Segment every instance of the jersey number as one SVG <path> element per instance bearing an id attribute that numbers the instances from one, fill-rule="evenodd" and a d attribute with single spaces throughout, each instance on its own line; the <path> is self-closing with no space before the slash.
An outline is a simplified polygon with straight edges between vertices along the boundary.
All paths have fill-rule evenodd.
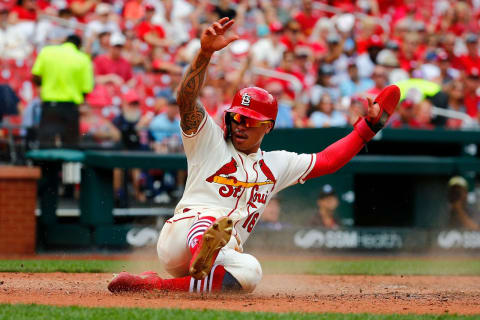
<path id="1" fill-rule="evenodd" d="M 253 229 L 256 223 L 259 216 L 259 214 L 258 212 L 254 212 L 248 216 L 246 220 L 242 226 L 245 230 L 246 229 L 250 234 Z"/>

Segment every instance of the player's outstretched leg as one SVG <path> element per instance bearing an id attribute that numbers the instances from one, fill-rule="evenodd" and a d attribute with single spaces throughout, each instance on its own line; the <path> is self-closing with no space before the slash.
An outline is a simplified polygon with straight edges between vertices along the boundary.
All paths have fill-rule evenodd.
<path id="1" fill-rule="evenodd" d="M 227 217 L 222 217 L 213 221 L 214 218 L 210 217 L 204 217 L 195 222 L 190 229 L 187 239 L 188 245 L 192 253 L 192 257 L 190 264 L 189 272 L 192 277 L 198 280 L 204 279 L 210 272 L 214 264 L 219 252 L 230 240 L 233 228 L 233 220 Z"/>
<path id="2" fill-rule="evenodd" d="M 153 290 L 179 291 L 188 292 L 207 292 L 230 291 L 240 291 L 242 288 L 236 279 L 221 265 L 214 265 L 209 274 L 202 280 L 198 280 L 190 276 L 170 279 L 163 279 L 156 273 L 152 271 L 148 271 L 138 275 L 133 275 L 127 272 L 123 272 L 115 276 L 108 286 L 109 291 L 114 293 L 123 292 L 154 291 Z"/>

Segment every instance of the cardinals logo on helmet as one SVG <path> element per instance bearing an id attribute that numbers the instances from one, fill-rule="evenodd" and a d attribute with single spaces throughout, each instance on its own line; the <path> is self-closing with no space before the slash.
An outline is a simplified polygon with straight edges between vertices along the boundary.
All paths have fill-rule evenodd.
<path id="1" fill-rule="evenodd" d="M 242 98 L 241 105 L 248 106 L 250 106 L 251 98 L 251 96 L 247 93 L 246 93 L 242 95 Z"/>

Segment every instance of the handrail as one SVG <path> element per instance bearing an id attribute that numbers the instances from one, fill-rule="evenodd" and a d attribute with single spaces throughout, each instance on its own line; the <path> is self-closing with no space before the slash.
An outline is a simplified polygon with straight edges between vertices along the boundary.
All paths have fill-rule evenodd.
<path id="1" fill-rule="evenodd" d="M 465 125 L 464 124 L 463 128 L 474 129 L 478 130 L 479 128 L 478 124 L 468 115 L 462 112 L 457 111 L 448 109 L 440 108 L 432 105 L 431 110 L 431 114 L 445 117 L 454 119 L 458 119 L 464 121 Z"/>
<path id="2" fill-rule="evenodd" d="M 341 14 L 345 13 L 345 11 L 339 8 L 322 3 L 318 2 L 313 2 L 312 5 L 314 8 L 318 10 L 336 14 Z M 379 24 L 380 24 L 387 34 L 390 32 L 390 28 L 388 24 L 384 19 L 377 17 L 371 16 L 361 12 L 352 12 L 353 15 L 357 17 L 363 18 L 368 17 L 373 19 Z"/>
<path id="3" fill-rule="evenodd" d="M 293 75 L 275 70 L 256 66 L 250 69 L 256 74 L 266 76 L 283 80 L 290 82 L 292 85 L 293 92 L 294 90 L 296 94 L 301 92 L 303 86 L 299 79 Z"/>
<path id="4" fill-rule="evenodd" d="M 64 27 L 66 27 L 83 31 L 87 30 L 86 29 L 86 24 L 76 21 L 65 19 L 50 15 L 44 14 L 40 14 L 39 16 L 39 20 L 44 19 L 46 19 L 54 22 Z"/>

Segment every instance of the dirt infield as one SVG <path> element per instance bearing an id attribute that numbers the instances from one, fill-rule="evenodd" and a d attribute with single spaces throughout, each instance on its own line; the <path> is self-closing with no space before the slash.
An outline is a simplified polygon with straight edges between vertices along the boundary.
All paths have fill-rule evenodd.
<path id="1" fill-rule="evenodd" d="M 452 276 L 433 277 L 429 276 L 315 276 L 293 275 L 266 275 L 255 292 L 247 295 L 205 295 L 165 292 L 112 295 L 106 288 L 108 282 L 111 278 L 111 274 L 21 273 L 0 273 L 0 303 L 32 303 L 64 306 L 69 305 L 104 307 L 127 307 L 215 309 L 247 311 L 296 312 L 328 312 L 357 313 L 364 312 L 386 314 L 392 313 L 441 314 L 449 313 L 466 314 L 480 314 L 480 277 Z"/>

